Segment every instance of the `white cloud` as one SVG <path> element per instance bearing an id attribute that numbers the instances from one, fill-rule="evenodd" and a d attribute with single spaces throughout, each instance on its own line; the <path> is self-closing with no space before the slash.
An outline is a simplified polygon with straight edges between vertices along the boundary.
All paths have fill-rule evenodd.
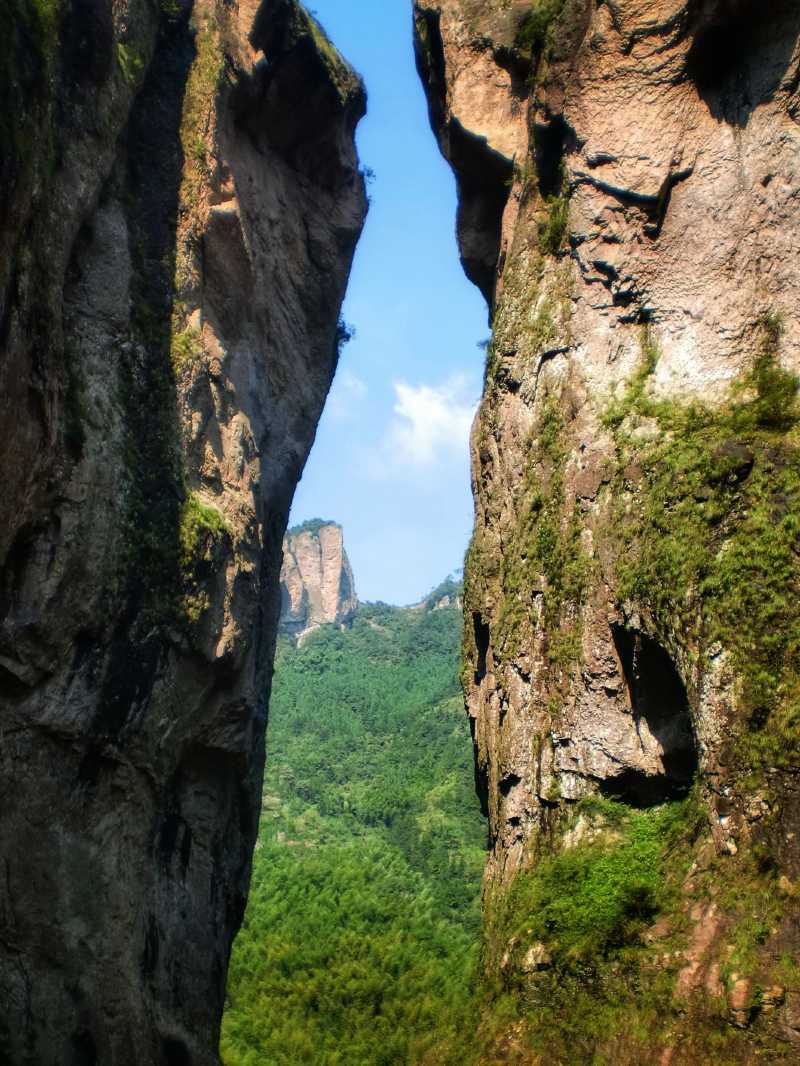
<path id="1" fill-rule="evenodd" d="M 466 456 L 470 429 L 474 414 L 475 402 L 471 400 L 468 380 L 459 374 L 438 386 L 423 384 L 415 387 L 404 382 L 394 382 L 395 397 L 394 416 L 388 427 L 383 448 L 387 460 L 393 465 L 397 464 L 430 467 L 456 455 Z"/>
<path id="2" fill-rule="evenodd" d="M 368 389 L 363 380 L 349 370 L 343 370 L 337 374 L 327 401 L 327 409 L 332 416 L 337 419 L 346 419 L 353 416 L 358 405 L 366 397 Z"/>

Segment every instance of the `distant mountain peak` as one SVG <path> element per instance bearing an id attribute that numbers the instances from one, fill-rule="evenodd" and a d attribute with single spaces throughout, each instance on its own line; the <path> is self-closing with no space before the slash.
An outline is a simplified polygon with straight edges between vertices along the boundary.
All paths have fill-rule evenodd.
<path id="1" fill-rule="evenodd" d="M 309 633 L 327 623 L 346 625 L 351 621 L 358 606 L 358 601 L 352 569 L 344 547 L 343 530 L 337 523 L 320 519 L 313 519 L 290 529 L 284 540 L 284 559 L 281 574 L 282 607 L 280 625 L 281 631 L 301 643 Z"/>

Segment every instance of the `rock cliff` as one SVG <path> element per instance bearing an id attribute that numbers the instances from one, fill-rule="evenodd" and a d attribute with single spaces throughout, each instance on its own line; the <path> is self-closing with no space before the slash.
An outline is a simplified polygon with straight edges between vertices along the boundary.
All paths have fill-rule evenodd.
<path id="1" fill-rule="evenodd" d="M 458 232 L 464 268 L 490 302 L 493 325 L 483 396 L 472 437 L 475 528 L 465 573 L 464 683 L 492 846 L 485 887 L 485 970 L 517 1001 L 517 1019 L 487 1039 L 489 1061 L 660 1063 L 794 1061 L 800 1042 L 800 973 L 796 967 L 800 873 L 798 778 L 800 443 L 797 400 L 800 330 L 796 306 L 800 235 L 800 8 L 788 0 L 765 6 L 746 0 L 497 0 L 416 0 L 416 51 L 435 133 L 456 174 L 460 197 Z"/>
<path id="2" fill-rule="evenodd" d="M 358 606 L 353 573 L 344 547 L 342 527 L 332 522 L 312 521 L 289 531 L 284 541 L 283 562 L 280 578 L 281 582 L 282 604 L 280 623 L 281 629 L 301 644 L 306 635 L 326 623 L 345 625 L 351 620 Z"/>
<path id="3" fill-rule="evenodd" d="M 337 361 L 339 307 L 367 205 L 352 138 L 366 103 L 361 83 L 296 0 L 171 0 L 9 0 L 0 51 L 3 114 L 0 118 L 0 408 L 4 430 L 0 447 L 0 787 L 0 1061 L 38 1065 L 214 1064 L 229 950 L 243 912 L 259 808 L 270 667 L 279 614 L 281 547 L 293 490 L 303 468 Z"/>

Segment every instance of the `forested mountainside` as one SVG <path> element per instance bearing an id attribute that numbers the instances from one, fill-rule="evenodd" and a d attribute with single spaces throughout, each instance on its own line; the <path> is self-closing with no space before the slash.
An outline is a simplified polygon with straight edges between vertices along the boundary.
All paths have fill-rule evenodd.
<path id="1" fill-rule="evenodd" d="M 457 177 L 459 238 L 464 269 L 487 297 L 493 325 L 483 397 L 471 440 L 476 526 L 465 568 L 464 684 L 476 742 L 479 785 L 489 813 L 491 849 L 484 895 L 484 1010 L 478 1011 L 487 1062 L 691 1066 L 797 1061 L 800 1051 L 800 635 L 800 451 L 798 274 L 800 270 L 800 5 L 786 0 L 415 0 L 416 49 L 433 129 Z"/>
<path id="2" fill-rule="evenodd" d="M 367 204 L 353 139 L 365 106 L 364 86 L 296 0 L 4 0 L 0 50 L 0 659 L 0 1061 L 15 1066 L 214 1066 L 229 950 L 244 909 L 260 799 L 269 681 L 280 603 L 281 546 L 290 506 L 337 363 L 340 307 Z"/>
<path id="3" fill-rule="evenodd" d="M 457 682 L 462 616 L 451 598 L 458 588 L 450 581 L 419 607 L 405 609 L 362 603 L 348 629 L 324 624 L 298 648 L 286 638 L 279 647 L 273 688 L 261 825 L 245 922 L 234 946 L 222 1043 L 225 1066 L 396 1066 L 447 1062 L 469 1025 L 478 944 L 480 879 L 485 859 L 486 828 L 475 796 L 469 731 Z"/>

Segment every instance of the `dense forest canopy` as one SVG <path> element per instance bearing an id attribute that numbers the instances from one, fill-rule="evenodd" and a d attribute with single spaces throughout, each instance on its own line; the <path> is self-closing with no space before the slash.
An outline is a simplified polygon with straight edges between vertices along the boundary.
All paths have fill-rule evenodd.
<path id="1" fill-rule="evenodd" d="M 324 626 L 297 649 L 287 643 L 279 649 L 272 701 L 262 821 L 248 912 L 233 954 L 221 1050 L 226 1066 L 383 1066 L 440 1061 L 440 1049 L 465 1025 L 477 958 L 480 884 L 486 833 L 473 790 L 472 752 L 457 679 L 461 618 L 455 606 L 433 609 L 439 597 L 433 595 L 419 608 L 400 609 L 381 604 L 361 606 L 351 629 Z M 448 581 L 446 593 L 458 593 L 458 585 Z"/>

